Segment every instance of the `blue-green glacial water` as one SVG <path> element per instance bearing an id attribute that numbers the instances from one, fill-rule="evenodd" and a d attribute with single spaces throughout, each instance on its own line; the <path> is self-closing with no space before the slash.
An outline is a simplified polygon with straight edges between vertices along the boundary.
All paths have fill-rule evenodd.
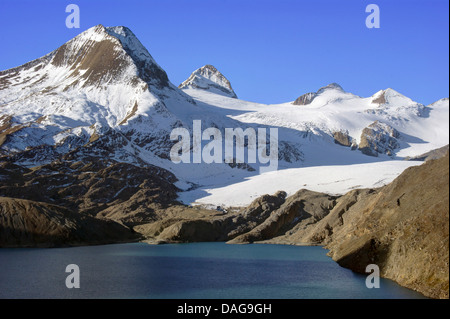
<path id="1" fill-rule="evenodd" d="M 28 249 L 24 248 L 0 249 L 0 298 L 127 298 L 190 299 L 290 299 L 359 298 L 423 298 L 420 294 L 404 288 L 389 280 L 381 279 L 380 288 L 368 289 L 365 284 L 366 276 L 354 273 L 341 267 L 326 255 L 326 250 L 320 247 L 257 244 L 249 245 L 231 245 L 223 243 L 199 243 L 160 245 L 156 246 L 142 243 L 44 249 Z M 79 268 L 80 288 L 67 289 L 66 284 L 66 267 L 70 264 L 76 264 Z"/>

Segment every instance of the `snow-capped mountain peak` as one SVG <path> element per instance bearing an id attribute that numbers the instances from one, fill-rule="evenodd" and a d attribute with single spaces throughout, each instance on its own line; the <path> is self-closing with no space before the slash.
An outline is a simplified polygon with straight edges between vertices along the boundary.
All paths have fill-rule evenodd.
<path id="1" fill-rule="evenodd" d="M 330 97 L 325 97 L 326 99 L 328 98 L 335 99 L 333 98 L 338 98 L 343 94 L 347 94 L 339 84 L 335 83 L 331 83 L 326 86 L 322 87 L 316 92 L 311 92 L 303 94 L 292 103 L 294 105 L 308 105 L 312 103 L 318 96 L 323 95 L 327 95 Z"/>
<path id="2" fill-rule="evenodd" d="M 214 93 L 220 94 L 228 97 L 237 98 L 236 94 L 232 88 L 230 83 L 228 79 L 212 65 L 206 65 L 198 69 L 193 72 L 188 79 L 179 85 L 179 88 L 184 89 L 192 88 L 196 89 L 200 89 L 210 91 Z"/>
<path id="3" fill-rule="evenodd" d="M 328 90 L 336 90 L 341 92 L 345 92 L 341 86 L 339 84 L 335 83 L 331 83 L 326 86 L 321 88 L 317 91 L 317 94 L 320 94 Z"/>
<path id="4" fill-rule="evenodd" d="M 381 105 L 386 104 L 394 104 L 398 105 L 405 104 L 403 105 L 417 104 L 417 103 L 402 94 L 391 88 L 387 88 L 387 89 L 379 91 L 372 96 L 372 103 L 375 104 Z"/>
<path id="5" fill-rule="evenodd" d="M 92 125 L 96 123 L 112 127 L 126 123 L 131 118 L 139 114 L 145 114 L 152 108 L 164 109 L 164 100 L 170 97 L 192 104 L 192 99 L 170 83 L 166 73 L 155 61 L 131 30 L 125 27 L 107 27 L 97 25 L 78 35 L 47 55 L 15 68 L 0 72 L 0 101 L 5 105 L 4 110 L 13 113 L 18 122 L 31 121 L 52 114 L 64 116 L 78 122 L 79 125 Z"/>
<path id="6" fill-rule="evenodd" d="M 159 89 L 168 85 L 168 78 L 164 70 L 158 65 L 145 48 L 131 31 L 125 27 L 105 27 L 101 25 L 97 25 L 87 30 L 66 43 L 52 53 L 53 57 L 51 62 L 54 66 L 61 67 L 67 66 L 76 71 L 88 70 L 80 76 L 89 83 L 96 82 L 119 82 L 126 77 L 126 80 L 136 82 L 132 77 L 138 77 L 144 81 L 157 86 Z M 75 77 L 80 72 L 74 72 Z"/>
<path id="7" fill-rule="evenodd" d="M 178 119 L 169 109 L 175 105 L 187 110 L 195 105 L 194 101 L 170 82 L 164 70 L 160 67 L 133 33 L 127 27 L 107 27 L 97 25 L 81 33 L 49 54 L 18 67 L 0 72 L 0 114 L 6 121 L 8 130 L 1 147 L 8 152 L 23 152 L 35 147 L 44 145 L 58 147 L 49 149 L 59 155 L 101 139 L 103 145 L 116 143 L 123 146 L 130 142 L 139 144 L 142 149 L 157 148 L 162 151 L 163 146 L 152 136 L 163 130 L 168 137 L 170 129 Z M 41 163 L 54 155 L 36 151 L 33 163 Z M 130 145 L 128 151 L 123 148 L 116 149 L 122 154 L 133 152 Z"/>
<path id="8" fill-rule="evenodd" d="M 119 40 L 125 50 L 132 58 L 135 64 L 139 67 L 140 77 L 147 81 L 157 80 L 159 86 L 166 86 L 168 82 L 168 78 L 166 73 L 156 62 L 147 50 L 129 28 L 122 26 L 116 27 L 106 27 L 105 30 L 108 34 Z"/>
<path id="9" fill-rule="evenodd" d="M 124 48 L 134 55 L 139 56 L 144 60 L 149 60 L 153 63 L 156 63 L 147 50 L 137 38 L 134 34 L 129 28 L 122 26 L 117 26 L 115 27 L 105 27 L 104 30 L 106 32 L 110 35 L 116 38 L 120 41 Z"/>

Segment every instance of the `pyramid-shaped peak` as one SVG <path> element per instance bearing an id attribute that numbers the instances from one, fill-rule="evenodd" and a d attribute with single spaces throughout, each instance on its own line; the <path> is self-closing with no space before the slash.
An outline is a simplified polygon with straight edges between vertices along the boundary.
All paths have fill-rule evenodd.
<path id="1" fill-rule="evenodd" d="M 83 80 L 87 84 L 91 84 L 98 85 L 118 80 L 119 78 L 126 79 L 139 78 L 151 85 L 155 85 L 159 88 L 165 87 L 169 85 L 167 74 L 155 61 L 147 50 L 137 38 L 131 30 L 124 26 L 112 27 L 105 27 L 99 24 L 83 32 L 60 47 L 52 53 L 51 65 L 58 67 L 66 67 L 72 70 L 76 70 L 78 74 L 82 74 Z"/>
<path id="2" fill-rule="evenodd" d="M 83 32 L 68 42 L 67 43 L 75 42 L 80 44 L 84 42 L 93 42 L 111 41 L 113 45 L 122 47 L 131 56 L 136 59 L 142 60 L 143 62 L 156 63 L 155 61 L 147 50 L 132 31 L 128 28 L 124 26 L 103 27 L 105 26 L 99 24 Z"/>
<path id="3" fill-rule="evenodd" d="M 117 38 L 123 38 L 132 37 L 136 38 L 133 32 L 128 28 L 124 26 L 120 26 L 106 27 L 101 24 L 98 24 L 84 31 L 72 39 L 83 38 L 88 38 L 91 40 L 95 40 L 100 41 L 105 39 L 111 36 Z M 97 35 L 97 37 L 94 36 Z"/>
<path id="4" fill-rule="evenodd" d="M 196 70 L 192 73 L 188 79 L 179 85 L 179 88 L 184 89 L 192 88 L 205 90 L 214 93 L 226 96 L 228 97 L 237 98 L 237 96 L 232 88 L 230 83 L 228 79 L 219 71 L 212 65 L 208 64 Z"/>
<path id="5" fill-rule="evenodd" d="M 138 39 L 132 31 L 128 28 L 124 26 L 117 26 L 115 27 L 106 27 L 105 32 L 111 36 L 119 40 L 124 48 L 127 52 L 143 59 L 148 59 L 152 61 L 150 62 L 156 63 L 147 50 Z"/>
<path id="6" fill-rule="evenodd" d="M 391 88 L 388 88 L 381 90 L 376 93 L 375 95 L 383 94 L 386 95 L 398 95 L 399 93 L 393 89 Z"/>
<path id="7" fill-rule="evenodd" d="M 416 104 L 411 99 L 391 88 L 386 88 L 388 89 L 381 90 L 375 93 L 372 97 L 372 103 L 375 104 L 381 105 L 393 103 L 396 104 L 403 105 Z"/>
<path id="8" fill-rule="evenodd" d="M 213 65 L 207 64 L 205 65 L 193 72 L 193 73 L 197 74 L 201 74 L 206 77 L 211 77 L 215 75 L 221 76 L 225 78 L 221 72 L 216 69 Z"/>
<path id="9" fill-rule="evenodd" d="M 204 66 L 199 69 L 200 70 L 210 70 L 212 72 L 217 72 L 221 73 L 212 65 L 208 64 Z"/>
<path id="10" fill-rule="evenodd" d="M 125 26 L 115 26 L 111 27 L 106 27 L 104 28 L 107 33 L 112 34 L 119 35 L 125 37 L 133 36 L 135 37 L 134 33 L 128 28 Z M 97 26 L 102 26 L 101 24 Z"/>

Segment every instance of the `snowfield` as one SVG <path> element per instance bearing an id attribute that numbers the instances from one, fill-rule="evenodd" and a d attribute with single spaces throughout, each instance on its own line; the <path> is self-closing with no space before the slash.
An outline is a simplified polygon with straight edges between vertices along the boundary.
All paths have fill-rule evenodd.
<path id="1" fill-rule="evenodd" d="M 409 167 L 422 164 L 422 162 L 402 160 L 408 156 L 414 156 L 449 144 L 449 106 L 448 99 L 442 99 L 427 107 L 415 102 L 392 89 L 381 90 L 366 99 L 335 88 L 324 90 L 311 104 L 302 106 L 294 105 L 290 102 L 276 105 L 267 105 L 240 100 L 219 95 L 209 91 L 188 88 L 183 91 L 193 97 L 204 113 L 222 114 L 239 122 L 257 126 L 278 127 L 281 140 L 297 143 L 304 155 L 301 162 L 293 163 L 280 162 L 279 170 L 259 175 L 237 174 L 224 176 L 218 175 L 206 177 L 201 173 L 189 178 L 200 187 L 180 193 L 180 200 L 186 204 L 229 207 L 244 207 L 263 194 L 273 194 L 281 189 L 291 195 L 302 188 L 337 195 L 341 195 L 355 188 L 376 188 L 388 184 Z M 337 145 L 330 136 L 333 131 L 346 131 L 359 144 L 362 130 L 375 121 L 386 123 L 400 132 L 399 142 L 401 146 L 394 157 L 381 154 L 377 157 L 366 156 L 359 151 Z M 380 94 L 384 94 L 385 104 L 380 106 L 372 103 Z M 301 136 L 305 132 L 309 132 L 308 137 Z"/>
<path id="2" fill-rule="evenodd" d="M 424 162 L 412 161 L 388 161 L 372 163 L 361 164 L 296 168 L 287 169 L 274 172 L 270 172 L 246 178 L 245 181 L 218 188 L 204 186 L 191 191 L 180 193 L 180 200 L 186 204 L 227 207 L 245 207 L 257 198 L 265 194 L 272 195 L 280 190 L 285 191 L 289 196 L 301 189 L 306 189 L 319 192 L 327 193 L 331 195 L 342 195 L 353 189 L 362 188 L 375 188 L 383 186 L 391 182 L 408 167 L 419 165 Z"/>

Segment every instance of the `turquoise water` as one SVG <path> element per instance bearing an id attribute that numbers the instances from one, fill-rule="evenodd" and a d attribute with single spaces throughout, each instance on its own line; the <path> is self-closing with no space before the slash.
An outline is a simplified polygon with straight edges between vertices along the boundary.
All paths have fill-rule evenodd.
<path id="1" fill-rule="evenodd" d="M 381 279 L 380 289 L 368 289 L 365 285 L 365 276 L 340 267 L 326 255 L 326 250 L 320 247 L 311 247 L 280 245 L 228 245 L 224 243 L 203 243 L 175 244 L 155 246 L 141 243 L 49 249 L 0 249 L 0 298 L 116 298 L 203 299 L 215 298 L 222 299 L 314 299 L 331 298 L 335 299 L 406 298 L 422 298 L 421 295 L 398 285 L 391 281 Z M 66 277 L 70 274 L 65 271 L 67 264 L 78 264 L 80 271 L 80 289 L 68 289 L 65 284 Z"/>

